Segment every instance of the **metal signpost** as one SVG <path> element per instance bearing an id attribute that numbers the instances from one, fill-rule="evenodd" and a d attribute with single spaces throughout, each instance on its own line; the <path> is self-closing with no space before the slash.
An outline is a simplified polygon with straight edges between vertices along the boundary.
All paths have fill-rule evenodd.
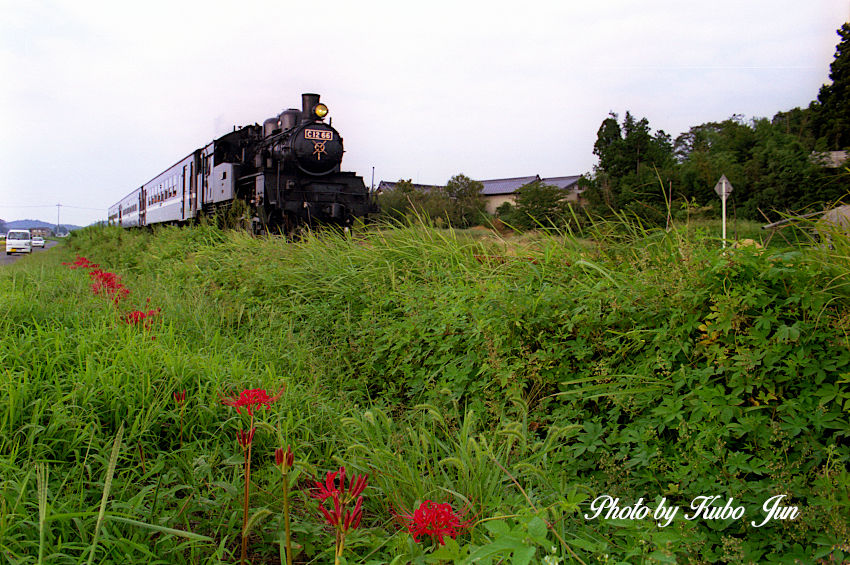
<path id="1" fill-rule="evenodd" d="M 729 194 L 733 191 L 733 187 L 727 178 L 726 178 L 724 173 L 713 189 L 720 196 L 722 203 L 722 248 L 726 248 L 726 201 Z"/>

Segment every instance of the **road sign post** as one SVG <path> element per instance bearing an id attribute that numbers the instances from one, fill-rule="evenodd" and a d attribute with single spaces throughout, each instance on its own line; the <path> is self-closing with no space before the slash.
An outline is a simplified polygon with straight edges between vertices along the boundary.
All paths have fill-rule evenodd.
<path id="1" fill-rule="evenodd" d="M 728 195 L 732 192 L 733 188 L 731 184 L 724 173 L 713 189 L 720 196 L 722 204 L 722 248 L 726 248 L 726 203 Z"/>

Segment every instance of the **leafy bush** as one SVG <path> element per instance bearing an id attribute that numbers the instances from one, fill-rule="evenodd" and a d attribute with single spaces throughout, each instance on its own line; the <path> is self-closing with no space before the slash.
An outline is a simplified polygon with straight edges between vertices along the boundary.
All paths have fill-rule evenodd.
<path id="1" fill-rule="evenodd" d="M 462 174 L 452 176 L 445 187 L 434 186 L 422 187 L 414 184 L 409 180 L 400 180 L 393 189 L 379 195 L 378 201 L 384 218 L 394 221 L 401 221 L 412 218 L 432 218 L 436 224 L 464 228 L 481 223 L 486 217 L 484 200 L 480 193 L 483 187 L 480 182 L 472 180 Z"/>

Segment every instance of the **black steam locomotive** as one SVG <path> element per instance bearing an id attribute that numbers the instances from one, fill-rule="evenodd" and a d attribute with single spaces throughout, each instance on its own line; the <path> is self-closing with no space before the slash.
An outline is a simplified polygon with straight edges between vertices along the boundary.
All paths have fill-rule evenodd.
<path id="1" fill-rule="evenodd" d="M 109 208 L 109 224 L 126 227 L 185 223 L 205 214 L 214 214 L 239 199 L 249 205 L 252 227 L 256 233 L 265 230 L 291 232 L 300 227 L 324 222 L 345 226 L 377 209 L 361 177 L 352 172 L 342 172 L 340 166 L 344 150 L 342 137 L 331 125 L 323 122 L 329 111 L 316 94 L 302 94 L 302 110 L 289 109 L 259 125 L 250 125 L 233 131 L 196 150 Z"/>

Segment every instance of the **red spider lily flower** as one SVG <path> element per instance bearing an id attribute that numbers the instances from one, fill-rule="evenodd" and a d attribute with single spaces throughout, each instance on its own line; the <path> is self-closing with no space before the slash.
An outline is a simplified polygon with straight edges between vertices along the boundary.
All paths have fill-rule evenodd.
<path id="1" fill-rule="evenodd" d="M 139 311 L 134 311 L 125 315 L 125 321 L 129 324 L 136 324 L 142 321 L 146 318 L 146 313 Z"/>
<path id="2" fill-rule="evenodd" d="M 368 474 L 366 475 L 355 475 L 352 479 L 349 485 L 349 495 L 352 499 L 359 496 L 363 491 L 367 485 Z"/>
<path id="3" fill-rule="evenodd" d="M 239 444 L 243 449 L 247 449 L 252 443 L 252 442 L 256 428 L 252 427 L 247 433 L 242 429 L 238 430 L 237 439 Z"/>
<path id="4" fill-rule="evenodd" d="M 367 484 L 368 475 L 355 475 L 349 479 L 348 488 L 347 492 L 345 484 L 346 472 L 344 465 L 335 472 L 328 472 L 324 483 L 318 481 L 314 481 L 315 487 L 314 491 L 310 493 L 310 496 L 318 500 L 323 501 L 335 494 L 342 498 L 347 502 L 353 500 L 361 495 Z M 337 475 L 339 478 L 337 486 L 336 482 Z"/>
<path id="5" fill-rule="evenodd" d="M 285 473 L 293 467 L 294 461 L 294 455 L 291 450 L 291 449 L 288 445 L 286 451 L 282 448 L 277 448 L 275 451 L 275 461 L 277 466 L 282 467 L 282 471 Z"/>
<path id="6" fill-rule="evenodd" d="M 362 506 L 363 498 L 362 494 L 367 484 L 368 475 L 354 475 L 349 479 L 346 490 L 346 471 L 344 465 L 337 471 L 327 473 L 324 482 L 314 481 L 315 488 L 309 495 L 320 501 L 319 509 L 326 522 L 344 535 L 349 529 L 358 529 L 362 516 Z M 334 507 L 330 510 L 325 507 L 324 503 L 330 497 Z M 353 510 L 348 510 L 348 505 L 356 500 Z"/>
<path id="7" fill-rule="evenodd" d="M 77 256 L 75 261 L 72 263 L 63 262 L 62 264 L 67 266 L 71 269 L 83 268 L 90 269 L 96 268 L 100 265 L 90 262 L 87 258 L 81 256 Z"/>
<path id="8" fill-rule="evenodd" d="M 102 294 L 111 298 L 117 303 L 121 298 L 125 297 L 131 293 L 124 285 L 120 283 L 120 277 L 113 273 L 103 271 L 99 269 L 92 269 L 89 273 L 92 280 L 91 288 L 95 294 Z"/>
<path id="9" fill-rule="evenodd" d="M 344 530 L 347 531 L 350 529 L 356 529 L 359 527 L 362 516 L 362 507 L 363 497 L 359 496 L 355 505 L 355 507 L 351 513 L 347 512 L 344 521 Z"/>
<path id="10" fill-rule="evenodd" d="M 348 489 L 346 493 L 345 470 L 344 466 L 335 472 L 328 472 L 324 483 L 315 480 L 316 491 L 309 494 L 319 500 L 318 508 L 326 523 L 335 529 L 335 563 L 339 564 L 345 545 L 345 539 L 348 531 L 359 527 L 362 517 L 363 491 L 366 485 L 366 475 L 355 475 L 348 480 Z M 332 502 L 332 509 L 326 508 L 324 503 L 329 497 Z M 356 499 L 353 509 L 349 509 L 350 503 Z"/>
<path id="11" fill-rule="evenodd" d="M 318 481 L 314 481 L 317 491 L 310 492 L 310 496 L 322 502 L 328 498 L 335 495 L 337 496 L 341 493 L 338 488 L 334 483 L 339 471 L 334 472 L 328 472 L 326 475 L 326 479 L 324 484 Z M 344 471 L 344 467 L 339 470 Z"/>
<path id="12" fill-rule="evenodd" d="M 145 328 L 150 328 L 152 322 L 151 318 L 152 318 L 160 313 L 161 309 L 158 309 L 145 312 L 139 311 L 134 311 L 126 314 L 124 318 L 127 324 L 136 325 L 141 322 Z"/>
<path id="13" fill-rule="evenodd" d="M 178 405 L 182 406 L 185 401 L 186 395 L 186 391 L 185 389 L 181 391 L 176 391 L 173 393 L 173 397 L 175 401 Z"/>
<path id="14" fill-rule="evenodd" d="M 327 524 L 342 531 L 344 533 L 352 529 L 357 529 L 361 523 L 363 497 L 359 496 L 355 504 L 354 509 L 349 511 L 344 504 L 340 502 L 339 493 L 334 493 L 331 497 L 333 504 L 333 509 L 329 511 L 320 503 L 319 509 Z"/>
<path id="15" fill-rule="evenodd" d="M 404 523 L 409 532 L 413 537 L 415 542 L 419 542 L 419 536 L 430 536 L 433 540 L 441 545 L 445 545 L 444 536 L 456 538 L 460 530 L 469 527 L 469 522 L 462 522 L 460 518 L 453 510 L 450 504 L 446 503 L 440 504 L 434 503 L 429 499 L 420 504 L 419 508 L 411 514 L 398 516 Z"/>
<path id="16" fill-rule="evenodd" d="M 321 504 L 319 505 L 319 509 L 328 524 L 335 527 L 339 524 L 340 520 L 341 508 L 338 493 L 334 493 L 331 497 L 335 508 L 330 512 Z"/>
<path id="17" fill-rule="evenodd" d="M 253 417 L 253 410 L 260 406 L 265 406 L 268 411 L 270 404 L 279 399 L 282 395 L 284 389 L 282 388 L 275 396 L 270 397 L 265 389 L 247 389 L 243 391 L 237 396 L 222 399 L 223 404 L 236 408 L 237 413 L 241 414 L 241 408 L 245 408 L 248 415 Z"/>

